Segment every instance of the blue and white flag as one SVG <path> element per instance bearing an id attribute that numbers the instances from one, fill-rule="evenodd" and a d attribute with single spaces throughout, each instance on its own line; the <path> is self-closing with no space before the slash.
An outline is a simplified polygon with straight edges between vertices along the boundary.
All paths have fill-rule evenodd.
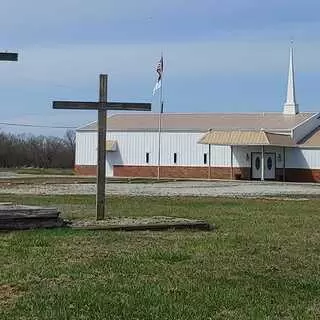
<path id="1" fill-rule="evenodd" d="M 157 65 L 156 69 L 157 75 L 158 73 L 157 81 L 154 87 L 153 91 L 153 95 L 161 88 L 162 84 L 163 65 L 163 58 L 161 55 L 161 58 Z"/>

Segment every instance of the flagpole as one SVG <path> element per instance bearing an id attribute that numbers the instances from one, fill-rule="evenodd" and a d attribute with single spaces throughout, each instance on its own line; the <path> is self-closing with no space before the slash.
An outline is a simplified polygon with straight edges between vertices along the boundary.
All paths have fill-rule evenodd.
<path id="1" fill-rule="evenodd" d="M 163 73 L 162 71 L 161 80 L 160 92 L 159 101 L 160 102 L 159 104 L 160 108 L 158 118 L 158 158 L 157 175 L 157 179 L 160 180 L 160 176 L 161 158 L 161 133 L 162 121 L 163 103 Z M 161 53 L 161 61 L 163 61 L 163 53 Z"/>

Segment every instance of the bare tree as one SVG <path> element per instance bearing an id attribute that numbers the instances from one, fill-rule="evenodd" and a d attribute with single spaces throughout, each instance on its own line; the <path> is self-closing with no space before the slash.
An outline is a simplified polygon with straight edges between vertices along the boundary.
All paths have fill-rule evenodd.
<path id="1" fill-rule="evenodd" d="M 42 136 L 24 135 L 17 135 L 0 132 L 0 167 L 10 168 L 11 167 L 23 167 L 23 166 L 43 168 L 71 168 L 74 166 L 75 148 L 75 131 L 67 131 L 63 138 Z"/>
<path id="2" fill-rule="evenodd" d="M 75 131 L 71 130 L 67 130 L 64 138 L 66 142 L 68 148 L 74 153 L 75 153 L 76 139 L 76 135 Z"/>

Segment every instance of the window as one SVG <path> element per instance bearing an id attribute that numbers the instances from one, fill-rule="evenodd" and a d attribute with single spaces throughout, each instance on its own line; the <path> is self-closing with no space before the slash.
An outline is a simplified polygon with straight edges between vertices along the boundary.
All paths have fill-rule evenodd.
<path id="1" fill-rule="evenodd" d="M 203 160 L 204 164 L 207 164 L 207 153 L 204 153 L 204 157 Z"/>
<path id="2" fill-rule="evenodd" d="M 271 157 L 268 157 L 267 162 L 267 166 L 268 170 L 271 170 L 273 166 L 273 162 Z"/>
<path id="3" fill-rule="evenodd" d="M 255 166 L 256 170 L 260 170 L 260 166 L 261 162 L 260 157 L 257 157 L 255 160 Z"/>
<path id="4" fill-rule="evenodd" d="M 146 163 L 149 163 L 150 158 L 150 154 L 148 153 L 146 153 L 146 158 L 145 159 Z"/>
<path id="5" fill-rule="evenodd" d="M 177 153 L 174 153 L 173 160 L 174 164 L 178 163 L 177 162 Z"/>

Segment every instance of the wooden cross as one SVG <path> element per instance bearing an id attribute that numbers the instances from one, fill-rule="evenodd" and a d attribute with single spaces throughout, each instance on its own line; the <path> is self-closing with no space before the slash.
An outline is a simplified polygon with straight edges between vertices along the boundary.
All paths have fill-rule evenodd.
<path id="1" fill-rule="evenodd" d="M 147 111 L 151 111 L 151 103 L 107 102 L 107 89 L 108 75 L 102 73 L 100 76 L 99 102 L 66 101 L 53 101 L 53 109 L 65 109 L 88 110 L 98 110 L 98 145 L 97 168 L 97 183 L 96 206 L 96 220 L 102 220 L 105 218 L 105 193 L 106 171 L 106 151 L 105 146 L 107 121 L 107 110 L 124 110 Z"/>

